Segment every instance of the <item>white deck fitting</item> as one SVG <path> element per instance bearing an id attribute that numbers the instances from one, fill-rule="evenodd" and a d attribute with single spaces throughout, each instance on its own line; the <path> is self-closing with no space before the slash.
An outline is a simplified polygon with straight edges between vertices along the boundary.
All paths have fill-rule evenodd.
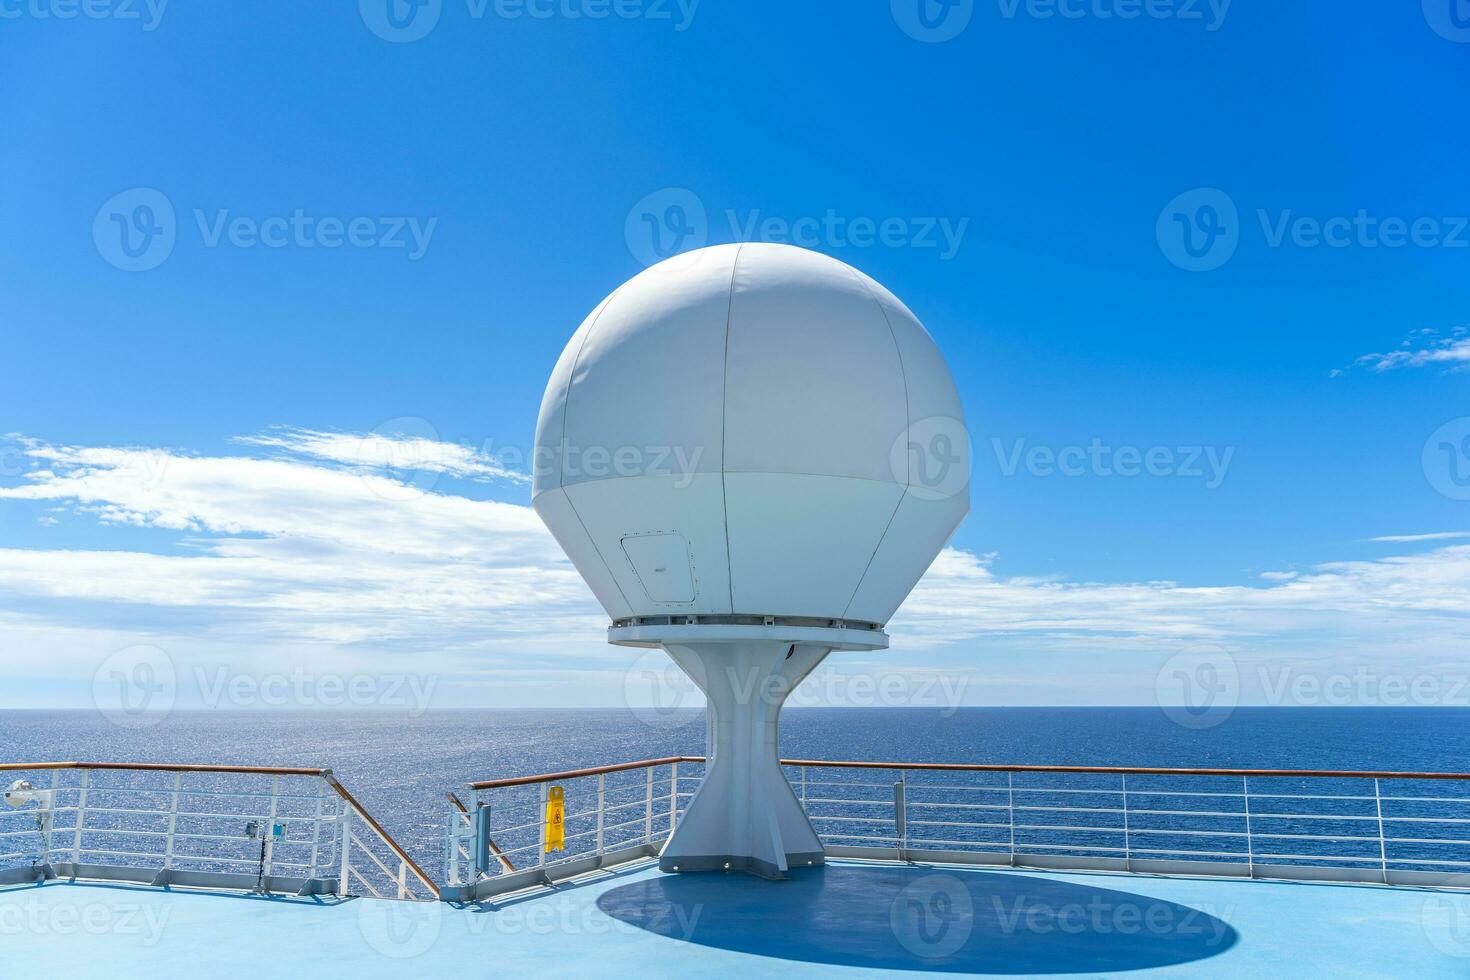
<path id="1" fill-rule="evenodd" d="M 778 766 L 775 742 L 780 705 L 792 688 L 832 650 L 886 648 L 882 629 L 968 511 L 969 447 L 956 387 L 936 344 L 908 308 L 873 279 L 830 257 L 790 246 L 748 244 L 711 247 L 675 257 L 634 277 L 595 309 L 568 343 L 549 381 L 538 420 L 533 505 L 614 621 L 610 641 L 662 646 L 705 692 L 710 705 L 709 772 L 660 862 L 665 870 L 738 869 L 779 877 L 791 862 L 821 863 L 821 846 Z M 657 632 L 645 619 L 659 620 L 674 631 Z"/>

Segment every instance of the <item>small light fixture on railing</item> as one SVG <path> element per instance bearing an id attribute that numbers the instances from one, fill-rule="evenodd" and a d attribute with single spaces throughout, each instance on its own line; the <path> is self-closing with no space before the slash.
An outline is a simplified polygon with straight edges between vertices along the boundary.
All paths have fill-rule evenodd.
<path id="1" fill-rule="evenodd" d="M 46 790 L 40 790 L 27 780 L 21 779 L 13 782 L 4 793 L 4 800 L 7 806 L 18 809 L 34 803 L 44 807 L 49 807 L 51 792 Z"/>

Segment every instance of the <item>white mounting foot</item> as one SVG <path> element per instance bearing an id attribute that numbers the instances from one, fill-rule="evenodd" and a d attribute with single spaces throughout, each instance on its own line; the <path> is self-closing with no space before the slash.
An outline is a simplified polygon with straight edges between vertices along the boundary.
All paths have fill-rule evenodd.
<path id="1" fill-rule="evenodd" d="M 780 767 L 777 736 L 780 709 L 790 692 L 829 653 L 830 646 L 766 640 L 664 643 L 665 650 L 707 695 L 707 773 L 677 828 L 659 856 L 661 871 L 732 870 L 773 878 L 784 877 L 789 868 L 823 864 L 823 847 Z"/>

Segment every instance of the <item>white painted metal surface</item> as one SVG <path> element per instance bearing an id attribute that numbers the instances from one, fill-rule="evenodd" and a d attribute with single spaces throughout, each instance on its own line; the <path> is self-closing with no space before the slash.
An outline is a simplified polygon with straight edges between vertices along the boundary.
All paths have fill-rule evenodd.
<path id="1" fill-rule="evenodd" d="M 614 621 L 611 642 L 662 646 L 706 694 L 710 716 L 707 776 L 659 858 L 668 871 L 726 869 L 779 877 L 792 865 L 821 863 L 821 846 L 776 761 L 777 722 L 784 698 L 832 649 L 875 649 L 888 645 L 882 629 L 968 511 L 969 445 L 955 384 L 932 339 L 908 308 L 872 279 L 833 258 L 790 246 L 757 243 L 708 248 L 669 259 L 624 284 L 589 316 L 567 345 L 548 384 L 538 421 L 533 504 Z M 658 633 L 639 619 L 663 617 Z"/>
<path id="2" fill-rule="evenodd" d="M 1465 887 L 1470 866 L 1470 775 L 1461 780 L 1332 776 L 1131 775 L 1127 772 L 1047 773 L 997 767 L 987 772 L 911 770 L 876 764 L 806 762 L 786 767 L 801 788 L 800 800 L 827 856 L 1061 869 Z M 568 837 L 569 848 L 542 864 L 534 878 L 512 867 L 475 882 L 456 863 L 447 881 L 483 896 L 541 881 L 560 879 L 615 860 L 656 853 L 686 817 L 691 791 L 667 775 L 701 766 L 702 759 L 656 759 L 619 773 L 546 777 L 567 789 L 568 812 L 576 814 L 581 832 Z M 475 798 L 504 814 L 492 831 L 507 854 L 518 857 L 533 854 L 533 820 L 540 818 L 546 782 L 523 782 L 517 786 L 476 791 Z M 656 797 L 644 788 L 644 774 L 659 788 L 657 818 L 651 828 L 615 815 L 646 807 Z M 631 828 L 604 841 L 593 831 L 606 808 L 608 822 Z M 606 778 L 620 788 L 610 796 L 601 785 Z"/>
<path id="3" fill-rule="evenodd" d="M 291 771 L 263 772 L 111 765 L 104 767 L 37 768 L 31 782 L 49 787 L 32 793 L 23 806 L 0 811 L 0 882 L 64 877 L 212 887 L 427 900 L 434 897 L 430 883 L 408 877 L 409 866 L 352 801 L 339 793 L 330 772 Z"/>
<path id="4" fill-rule="evenodd" d="M 612 618 L 683 613 L 789 615 L 887 622 L 967 512 L 969 452 L 957 390 L 936 345 L 909 309 L 870 277 L 830 257 L 790 246 L 755 243 L 712 247 L 669 260 L 638 275 L 598 306 L 568 343 L 548 383 L 537 428 L 533 504 Z"/>

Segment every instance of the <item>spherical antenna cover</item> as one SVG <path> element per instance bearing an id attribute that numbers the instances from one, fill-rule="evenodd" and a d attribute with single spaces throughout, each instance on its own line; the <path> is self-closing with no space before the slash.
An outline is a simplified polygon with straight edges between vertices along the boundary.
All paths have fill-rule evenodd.
<path id="1" fill-rule="evenodd" d="M 562 353 L 545 392 L 537 427 L 532 504 L 613 619 L 637 616 L 724 614 L 824 618 L 886 623 L 969 510 L 970 447 L 955 383 L 932 338 L 906 306 L 873 279 L 835 259 L 790 245 L 744 244 L 702 248 L 649 268 L 616 290 L 588 316 Z"/>

